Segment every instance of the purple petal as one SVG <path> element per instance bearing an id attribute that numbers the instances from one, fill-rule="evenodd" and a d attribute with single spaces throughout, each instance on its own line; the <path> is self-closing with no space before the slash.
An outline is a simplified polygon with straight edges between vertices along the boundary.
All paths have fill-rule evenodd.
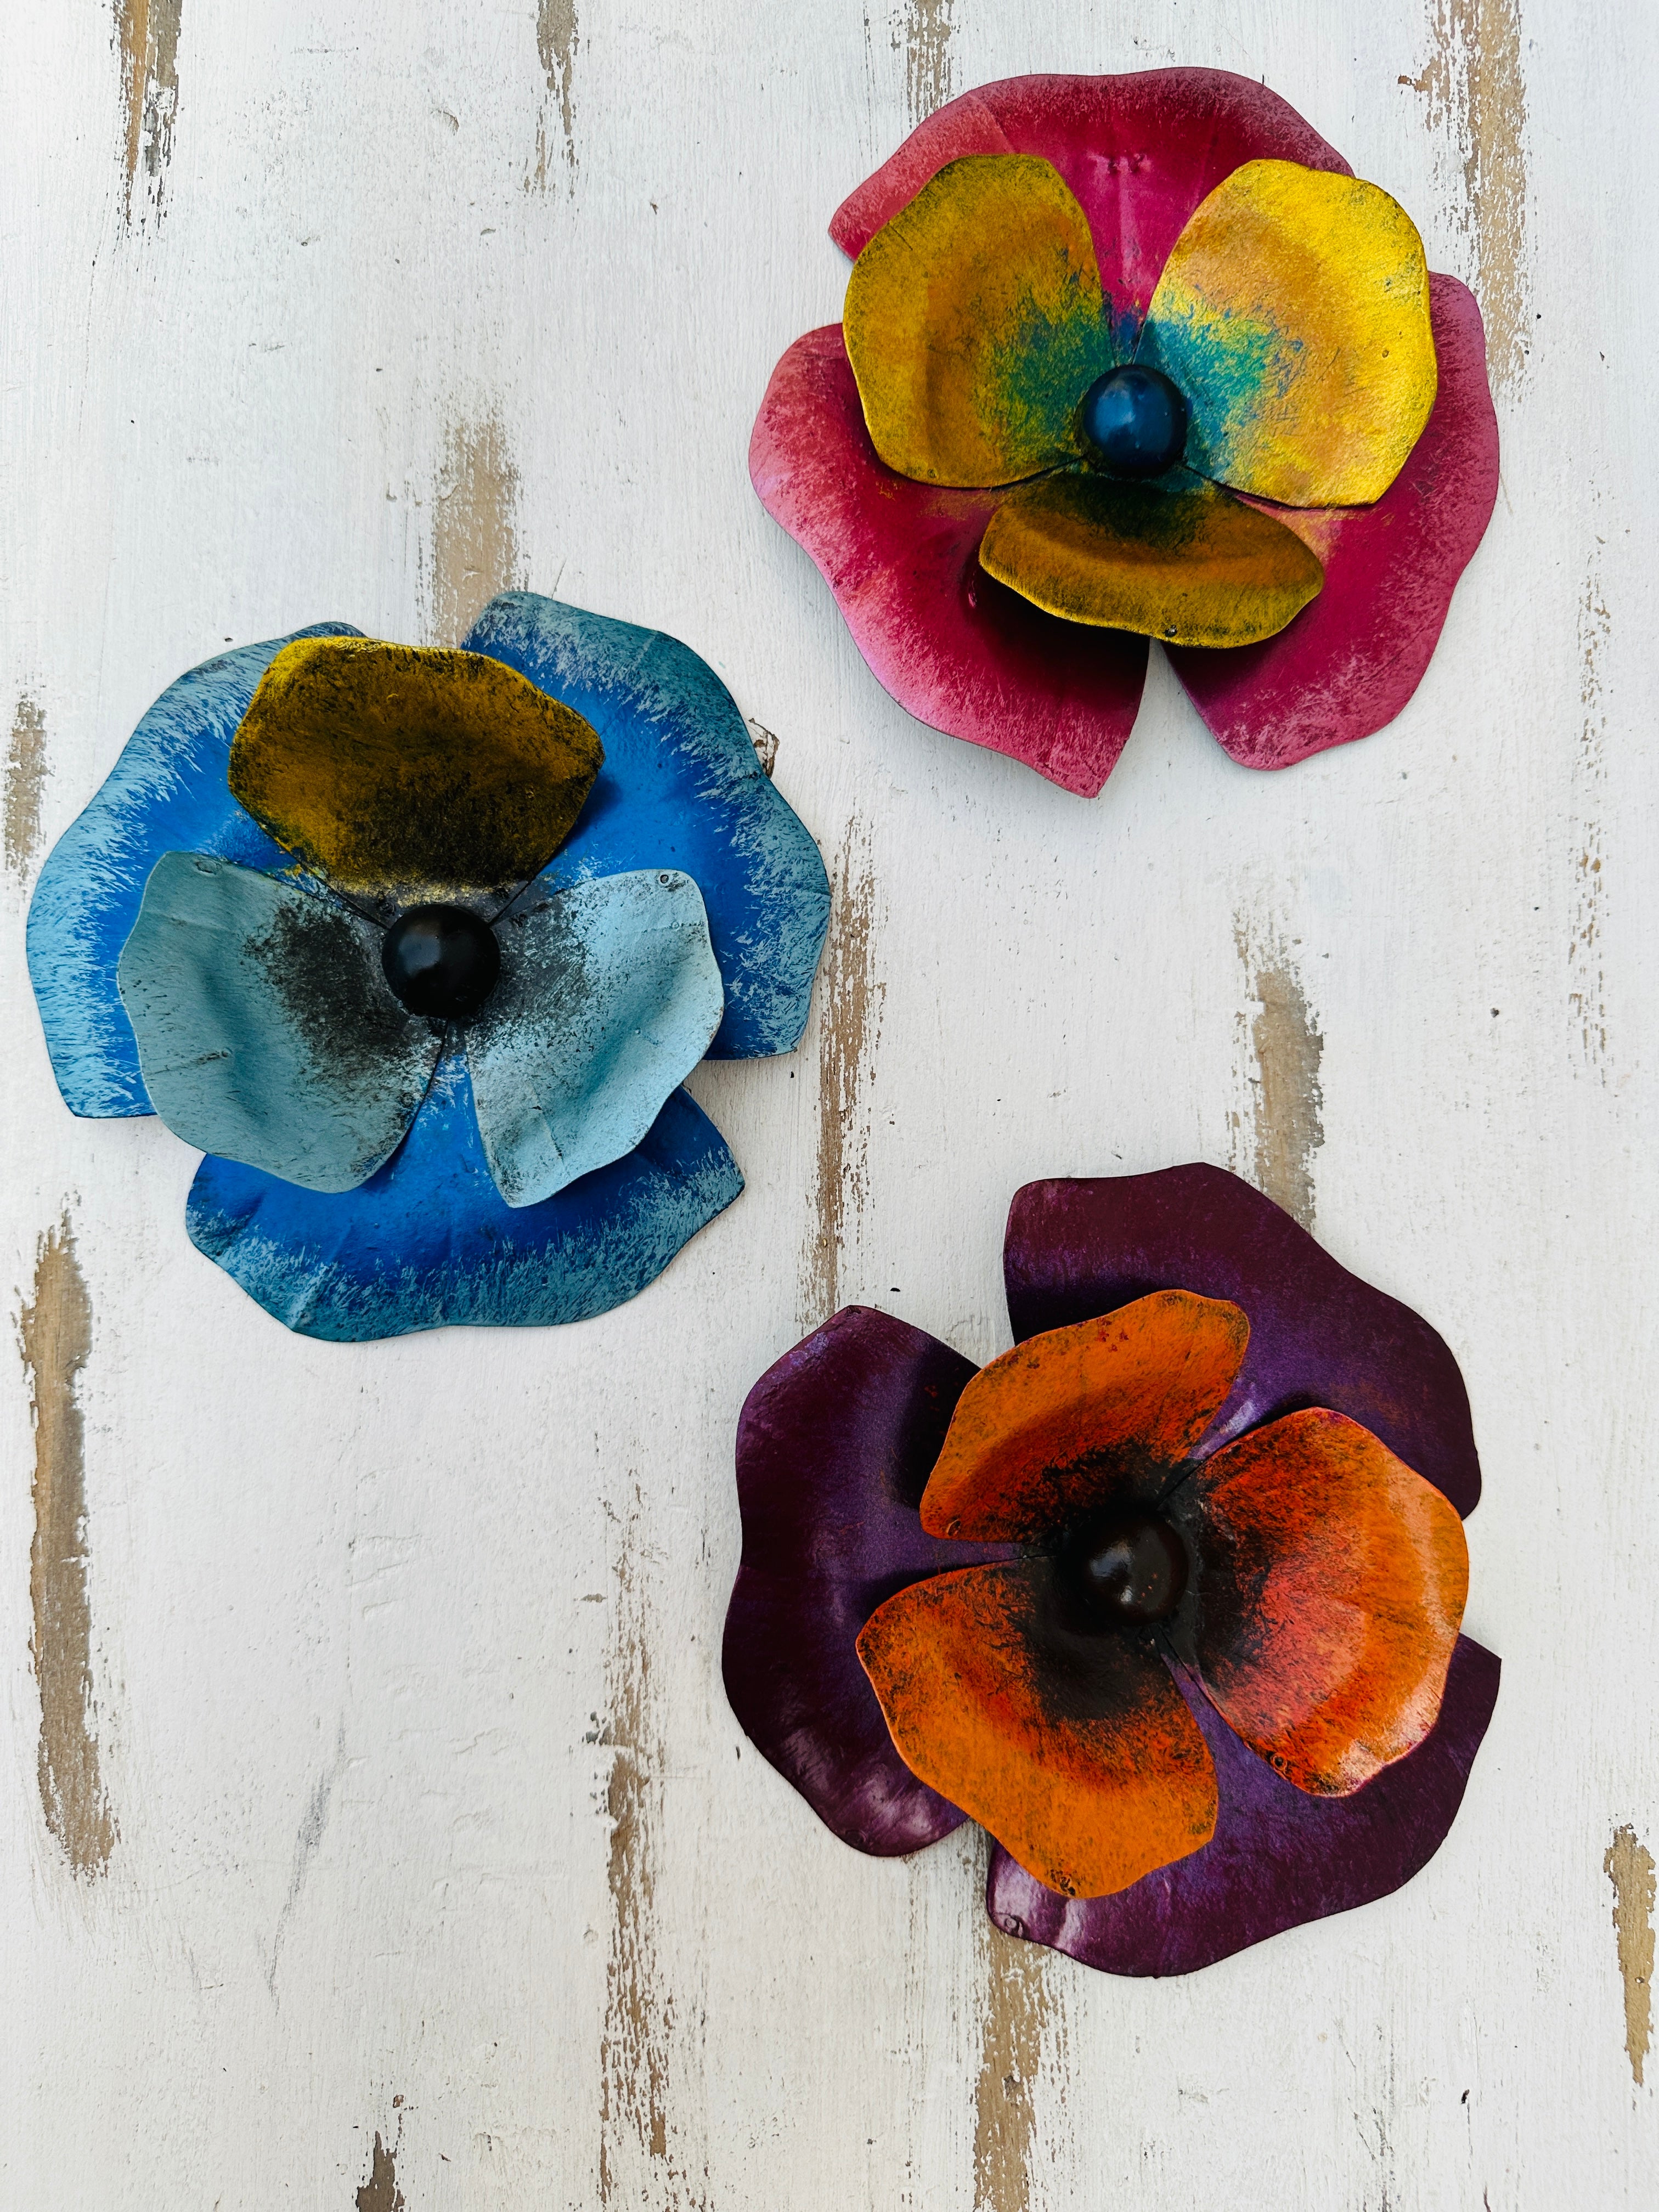
<path id="1" fill-rule="evenodd" d="M 1480 1481 L 1466 1389 L 1449 1347 L 1419 1315 L 1346 1272 L 1287 1214 L 1240 1179 L 1213 1165 L 1192 1164 L 1139 1176 L 1032 1182 L 1015 1194 L 1005 1241 L 1005 1275 L 1011 1321 L 1017 1340 L 1111 1310 L 1158 1289 L 1177 1288 L 1237 1302 L 1249 1316 L 1251 1335 L 1243 1368 L 1201 1448 L 1207 1454 L 1263 1421 L 1309 1405 L 1330 1407 L 1363 1424 L 1468 1516 L 1479 1500 Z"/>
<path id="2" fill-rule="evenodd" d="M 855 1638 L 875 1607 L 902 1588 L 950 1569 L 1013 1557 L 1010 1547 L 940 1542 L 922 1532 L 916 1506 L 973 1364 L 931 1336 L 872 1308 L 845 1308 L 770 1368 L 749 1394 L 739 1423 L 736 1459 L 744 1548 L 726 1623 L 723 1663 L 728 1699 L 745 1733 L 840 1838 L 873 1855 L 902 1855 L 937 1841 L 960 1824 L 964 1815 L 914 1776 L 898 1755 L 855 1650 Z"/>
<path id="3" fill-rule="evenodd" d="M 1409 1880 L 1437 1851 L 1458 1811 L 1474 1759 L 1489 1723 L 1498 1692 L 1501 1662 L 1464 1637 L 1455 1647 L 1438 1722 L 1419 1748 L 1347 1798 L 1311 1797 L 1284 1781 L 1235 1737 L 1193 1680 L 1176 1676 L 1214 1758 L 1221 1796 L 1217 1829 L 1210 1844 L 1112 1896 L 1073 1901 L 1048 1890 L 994 1845 L 988 1880 L 987 1908 L 997 1925 L 1105 1972 L 1135 1977 L 1189 1973 L 1287 1929 L 1384 1897 Z"/>

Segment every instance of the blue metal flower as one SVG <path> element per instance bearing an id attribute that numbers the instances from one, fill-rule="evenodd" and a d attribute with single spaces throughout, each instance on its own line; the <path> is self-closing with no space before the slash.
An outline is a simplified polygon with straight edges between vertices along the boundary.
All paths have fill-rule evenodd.
<path id="1" fill-rule="evenodd" d="M 590 1317 L 636 1294 L 743 1187 L 720 1134 L 678 1085 L 697 1060 L 780 1054 L 799 1042 L 828 921 L 829 888 L 817 847 L 759 767 L 742 716 L 707 664 L 669 636 L 516 592 L 487 607 L 463 649 L 518 672 L 544 714 L 582 717 L 604 757 L 568 835 L 532 880 L 500 887 L 465 876 L 424 909 L 418 888 L 329 864 L 261 802 L 258 819 L 233 795 L 233 745 L 271 663 L 298 640 L 357 638 L 347 625 L 326 624 L 221 656 L 179 678 L 145 715 L 106 783 L 49 856 L 28 916 L 29 963 L 59 1089 L 76 1115 L 158 1115 L 204 1152 L 185 1216 L 191 1240 L 284 1324 L 311 1336 L 351 1341 L 453 1323 L 537 1325 Z M 337 765 L 326 750 L 298 778 L 306 806 Z M 383 775 L 375 803 L 383 817 L 400 801 Z"/>

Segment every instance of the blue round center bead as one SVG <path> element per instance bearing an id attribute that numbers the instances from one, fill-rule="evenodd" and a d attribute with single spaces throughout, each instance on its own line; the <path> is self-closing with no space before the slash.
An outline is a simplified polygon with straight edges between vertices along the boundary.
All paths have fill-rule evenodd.
<path id="1" fill-rule="evenodd" d="M 1188 404 L 1177 386 L 1158 369 L 1130 364 L 1109 370 L 1089 387 L 1079 409 L 1079 427 L 1096 457 L 1112 474 L 1142 480 L 1163 474 L 1182 460 L 1189 422 Z"/>
<path id="2" fill-rule="evenodd" d="M 499 979 L 501 956 L 495 934 L 485 920 L 466 909 L 443 904 L 425 904 L 406 910 L 384 935 L 381 954 L 383 971 L 392 992 L 411 1013 L 448 1020 L 464 1020 L 484 1004 Z"/>

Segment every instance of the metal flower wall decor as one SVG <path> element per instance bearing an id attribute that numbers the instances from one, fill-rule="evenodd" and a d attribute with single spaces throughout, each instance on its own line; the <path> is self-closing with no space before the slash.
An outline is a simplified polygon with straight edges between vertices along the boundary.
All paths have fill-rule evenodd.
<path id="1" fill-rule="evenodd" d="M 331 623 L 220 656 L 179 678 L 143 719 L 109 778 L 49 856 L 28 915 L 28 960 L 56 1076 L 70 1109 L 91 1117 L 155 1114 L 204 1157 L 186 1206 L 189 1237 L 272 1315 L 307 1335 L 356 1340 L 452 1323 L 544 1324 L 592 1316 L 635 1294 L 742 1188 L 742 1177 L 718 1133 L 679 1085 L 701 1058 L 781 1054 L 800 1036 L 829 915 L 828 881 L 815 844 L 762 770 L 742 716 L 711 669 L 675 639 L 520 592 L 494 599 L 459 651 L 389 645 Z"/>
<path id="2" fill-rule="evenodd" d="M 974 1818 L 993 1838 L 987 1907 L 998 1926 L 1114 1973 L 1163 1976 L 1195 1970 L 1287 1928 L 1382 1897 L 1421 1869 L 1447 1835 L 1498 1694 L 1498 1660 L 1461 1632 L 1468 1572 L 1462 1522 L 1480 1490 L 1467 1395 L 1449 1347 L 1420 1317 L 1347 1273 L 1279 1208 L 1224 1170 L 1197 1164 L 1151 1175 L 1029 1184 L 1013 1200 L 1004 1252 L 1015 1348 L 981 1370 L 924 1332 L 872 1309 L 847 1308 L 778 1362 L 749 1395 L 737 1441 L 744 1550 L 724 1635 L 728 1698 L 746 1734 L 839 1837 L 872 1855 L 910 1853 Z"/>
<path id="3" fill-rule="evenodd" d="M 939 109 L 835 214 L 830 235 L 854 260 L 842 321 L 799 338 L 776 367 L 753 430 L 750 469 L 761 499 L 823 572 L 862 655 L 888 691 L 921 721 L 1022 760 L 1071 791 L 1097 793 L 1128 738 L 1156 638 L 1207 726 L 1240 763 L 1273 769 L 1373 732 L 1401 711 L 1427 668 L 1457 580 L 1482 538 L 1497 495 L 1498 443 L 1479 307 L 1463 284 L 1429 270 L 1412 220 L 1270 91 L 1226 72 L 1175 68 L 1119 76 L 1028 76 L 986 86 Z"/>

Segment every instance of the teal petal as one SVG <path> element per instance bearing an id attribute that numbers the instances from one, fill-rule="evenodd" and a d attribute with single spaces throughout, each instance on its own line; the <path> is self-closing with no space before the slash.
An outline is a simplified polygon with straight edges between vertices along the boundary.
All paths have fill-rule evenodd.
<path id="1" fill-rule="evenodd" d="M 380 963 L 380 933 L 335 905 L 265 875 L 204 854 L 170 853 L 156 862 L 117 969 L 120 997 L 135 1034 L 144 1088 L 163 1122 L 185 1142 L 319 1192 L 343 1193 L 369 1178 L 401 1142 L 424 1094 L 441 1048 L 441 1027 L 409 1015 L 388 990 Z"/>
<path id="2" fill-rule="evenodd" d="M 466 1048 L 481 1135 L 491 1176 L 509 1206 L 532 1206 L 632 1151 L 652 1127 L 668 1097 L 703 1056 L 721 1020 L 725 994 L 697 884 L 678 871 L 646 870 L 588 881 L 555 896 L 542 883 L 527 892 L 497 927 L 502 955 L 501 981 L 466 1030 Z"/>

